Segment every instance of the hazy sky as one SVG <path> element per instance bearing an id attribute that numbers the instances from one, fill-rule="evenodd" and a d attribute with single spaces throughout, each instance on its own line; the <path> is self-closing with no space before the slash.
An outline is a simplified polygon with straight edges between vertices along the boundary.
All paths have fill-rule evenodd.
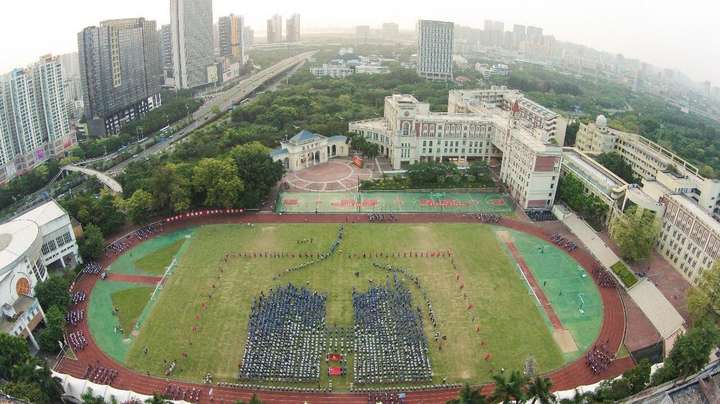
<path id="1" fill-rule="evenodd" d="M 720 14 L 720 3 L 714 0 L 609 0 L 597 1 L 575 0 L 380 0 L 341 1 L 314 0 L 214 0 L 214 17 L 231 13 L 242 14 L 260 37 L 264 36 L 265 20 L 274 13 L 286 16 L 298 11 L 302 17 L 303 31 L 321 27 L 336 27 L 366 24 L 377 26 L 384 22 L 393 21 L 399 23 L 402 29 L 412 29 L 418 17 L 453 21 L 459 24 L 481 28 L 485 19 L 504 20 L 506 29 L 514 23 L 540 26 L 559 40 L 569 41 L 643 60 L 658 66 L 679 69 L 696 81 L 709 80 L 720 86 L 720 32 L 717 28 Z M 0 0 L 0 73 L 30 63 L 42 54 L 51 53 L 58 54 L 77 50 L 76 33 L 86 26 L 96 25 L 100 20 L 140 16 L 157 20 L 159 24 L 169 23 L 169 0 Z"/>

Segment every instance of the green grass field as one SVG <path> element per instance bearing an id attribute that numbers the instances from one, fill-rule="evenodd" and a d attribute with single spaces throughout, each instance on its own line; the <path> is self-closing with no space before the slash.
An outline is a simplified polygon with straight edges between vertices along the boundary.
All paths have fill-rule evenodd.
<path id="1" fill-rule="evenodd" d="M 160 276 L 164 273 L 167 267 L 172 261 L 173 258 L 182 246 L 185 240 L 180 239 L 175 241 L 171 244 L 147 255 L 139 259 L 135 262 L 135 266 L 141 271 L 148 274 Z"/>
<path id="2" fill-rule="evenodd" d="M 120 326 L 123 330 L 123 334 L 127 337 L 131 336 L 135 324 L 148 301 L 154 289 L 153 287 L 145 286 L 139 286 L 134 288 L 126 289 L 113 293 L 111 296 L 113 306 L 119 310 L 117 314 Z"/>
<path id="3" fill-rule="evenodd" d="M 570 359 L 562 353 L 554 341 L 544 316 L 537 307 L 521 277 L 497 240 L 493 227 L 476 224 L 433 224 L 411 225 L 357 224 L 346 226 L 345 237 L 339 253 L 321 263 L 273 280 L 288 267 L 307 260 L 303 258 L 230 258 L 225 263 L 224 254 L 248 252 L 320 252 L 325 250 L 336 236 L 338 226 L 318 224 L 283 224 L 279 225 L 221 225 L 203 226 L 196 229 L 175 273 L 171 276 L 124 358 L 128 367 L 158 375 L 164 375 L 164 361 L 177 360 L 178 366 L 173 378 L 198 381 L 209 371 L 216 380 L 235 380 L 244 349 L 249 311 L 253 297 L 274 286 L 289 282 L 316 289 L 328 295 L 326 325 L 352 326 L 351 288 L 367 289 L 369 280 L 385 280 L 386 272 L 373 268 L 372 262 L 382 262 L 406 268 L 417 276 L 428 292 L 443 334 L 447 335 L 447 343 L 440 352 L 430 338 L 432 329 L 418 291 L 413 284 L 410 291 L 425 316 L 426 333 L 431 341 L 431 360 L 436 381 L 446 377 L 449 382 L 480 382 L 489 380 L 493 370 L 521 368 L 525 360 L 532 354 L 542 372 L 560 367 Z M 353 253 L 431 251 L 454 250 L 455 273 L 450 258 L 400 258 L 374 259 L 348 258 Z M 346 388 L 351 376 L 346 379 L 334 379 L 334 388 Z M 297 244 L 299 239 L 313 238 L 315 243 Z M 320 374 L 326 375 L 324 364 Z M 475 307 L 468 311 L 468 303 Z"/>

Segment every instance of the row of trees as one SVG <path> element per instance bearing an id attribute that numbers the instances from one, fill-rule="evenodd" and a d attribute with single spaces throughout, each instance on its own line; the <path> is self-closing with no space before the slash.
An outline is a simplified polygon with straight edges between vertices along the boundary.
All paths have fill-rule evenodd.
<path id="1" fill-rule="evenodd" d="M 622 214 L 616 216 L 610 226 L 610 235 L 618 245 L 621 257 L 630 263 L 633 263 L 645 260 L 649 258 L 655 242 L 661 231 L 661 227 L 658 219 L 653 211 L 643 209 L 633 205 Z"/>
<path id="2" fill-rule="evenodd" d="M 673 348 L 661 367 L 651 377 L 651 364 L 646 360 L 640 361 L 638 365 L 622 374 L 619 378 L 602 382 L 598 389 L 591 393 L 578 393 L 571 399 L 559 400 L 563 404 L 613 403 L 618 402 L 647 388 L 693 375 L 707 365 L 711 354 L 717 347 L 720 342 L 720 331 L 712 321 L 701 321 L 677 339 Z M 512 371 L 509 375 L 501 374 L 493 376 L 495 387 L 493 394 L 488 397 L 483 396 L 479 391 L 466 386 L 461 390 L 458 398 L 447 403 L 451 404 L 519 403 L 531 402 L 545 404 L 559 402 L 551 392 L 552 384 L 550 380 L 537 376 L 530 377 L 518 371 Z"/>
<path id="3" fill-rule="evenodd" d="M 53 377 L 46 363 L 30 354 L 27 343 L 24 338 L 12 336 L 0 332 L 0 390 L 6 394 L 29 402 L 41 404 L 60 403 L 63 390 L 59 380 Z"/>
<path id="4" fill-rule="evenodd" d="M 557 192 L 557 199 L 562 201 L 569 207 L 576 212 L 595 229 L 601 229 L 605 222 L 606 216 L 608 212 L 608 207 L 600 198 L 589 192 L 585 192 L 585 188 L 581 181 L 572 174 L 568 173 L 560 177 Z"/>
<path id="5" fill-rule="evenodd" d="M 602 153 L 596 157 L 596 161 L 627 182 L 631 184 L 639 184 L 640 180 L 634 173 L 630 164 L 619 154 L 614 152 Z"/>

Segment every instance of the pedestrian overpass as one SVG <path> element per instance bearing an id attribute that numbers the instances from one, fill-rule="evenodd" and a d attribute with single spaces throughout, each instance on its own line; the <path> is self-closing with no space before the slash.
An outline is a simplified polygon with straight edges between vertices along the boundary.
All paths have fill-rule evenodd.
<path id="1" fill-rule="evenodd" d="M 107 187 L 114 193 L 118 194 L 122 194 L 123 190 L 121 184 L 114 179 L 108 175 L 99 171 L 84 167 L 77 166 L 73 165 L 62 166 L 62 171 L 74 172 L 78 172 L 88 176 L 92 176 L 96 178 Z"/>

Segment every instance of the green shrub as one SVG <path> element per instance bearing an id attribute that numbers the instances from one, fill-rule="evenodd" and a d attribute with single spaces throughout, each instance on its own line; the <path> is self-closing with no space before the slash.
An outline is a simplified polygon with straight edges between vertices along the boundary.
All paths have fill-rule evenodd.
<path id="1" fill-rule="evenodd" d="M 631 287 L 636 284 L 638 280 L 636 276 L 629 270 L 625 264 L 619 261 L 611 266 L 612 271 L 618 276 L 626 287 Z"/>

